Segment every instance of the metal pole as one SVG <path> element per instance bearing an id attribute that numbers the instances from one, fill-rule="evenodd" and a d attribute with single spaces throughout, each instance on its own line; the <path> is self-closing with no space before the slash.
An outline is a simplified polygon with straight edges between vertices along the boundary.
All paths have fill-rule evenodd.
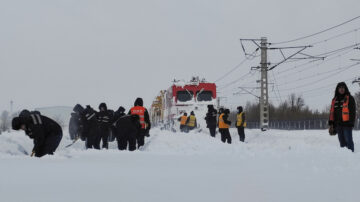
<path id="1" fill-rule="evenodd" d="M 261 69 L 261 82 L 260 80 L 261 86 L 260 107 L 260 127 L 262 131 L 264 131 L 268 129 L 269 118 L 268 105 L 268 82 L 267 73 L 268 69 L 267 64 L 267 38 L 262 36 L 261 41 L 261 64 L 260 62 Z"/>
<path id="2" fill-rule="evenodd" d="M 11 99 L 10 104 L 10 116 L 14 115 L 13 114 L 13 103 L 14 103 Z"/>

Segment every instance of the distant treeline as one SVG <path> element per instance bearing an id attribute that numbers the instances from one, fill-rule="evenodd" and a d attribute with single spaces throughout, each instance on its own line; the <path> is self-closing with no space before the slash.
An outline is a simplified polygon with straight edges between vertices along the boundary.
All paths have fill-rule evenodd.
<path id="1" fill-rule="evenodd" d="M 303 120 L 324 119 L 329 119 L 330 103 L 332 101 L 329 101 L 329 105 L 322 111 L 315 110 L 311 110 L 308 105 L 305 104 L 305 100 L 301 95 L 291 94 L 286 100 L 282 102 L 277 106 L 270 103 L 269 106 L 270 121 L 299 121 Z M 258 122 L 260 119 L 260 108 L 259 103 L 254 103 L 248 102 L 244 108 L 246 115 L 246 120 L 249 122 Z M 357 115 L 359 118 L 360 112 L 360 92 L 358 92 L 354 95 L 357 105 Z M 232 111 L 230 117 L 231 122 L 236 120 L 236 111 Z"/>

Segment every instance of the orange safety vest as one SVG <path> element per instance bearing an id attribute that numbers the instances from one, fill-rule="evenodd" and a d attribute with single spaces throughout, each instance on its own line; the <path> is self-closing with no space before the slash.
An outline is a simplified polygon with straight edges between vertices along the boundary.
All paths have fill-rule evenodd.
<path id="1" fill-rule="evenodd" d="M 223 112 L 219 117 L 219 129 L 228 129 L 229 127 L 229 125 L 224 122 L 223 117 L 225 115 Z"/>
<path id="2" fill-rule="evenodd" d="M 347 96 L 349 95 L 345 96 L 345 102 L 343 103 L 342 112 L 342 120 L 345 121 L 349 121 L 350 119 L 349 114 L 349 110 L 348 106 L 349 102 L 349 96 Z M 330 110 L 330 121 L 334 121 L 335 119 L 334 114 L 335 108 L 334 110 L 335 106 L 336 96 L 332 101 L 332 102 Z"/>
<path id="3" fill-rule="evenodd" d="M 142 129 L 145 129 L 146 124 L 145 123 L 145 114 L 146 108 L 145 108 L 141 106 L 136 106 L 132 108 L 131 109 L 131 114 L 134 115 L 138 115 L 140 119 L 140 123 L 142 127 Z"/>
<path id="4" fill-rule="evenodd" d="M 187 117 L 188 116 L 181 116 L 180 123 L 180 125 L 186 125 Z"/>

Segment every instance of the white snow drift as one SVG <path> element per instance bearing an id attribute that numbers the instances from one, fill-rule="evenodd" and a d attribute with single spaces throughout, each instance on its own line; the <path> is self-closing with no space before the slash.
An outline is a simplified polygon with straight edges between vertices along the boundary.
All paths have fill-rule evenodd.
<path id="1" fill-rule="evenodd" d="M 130 152 L 117 150 L 115 142 L 111 144 L 111 149 L 98 151 L 94 150 L 84 150 L 84 142 L 78 142 L 68 149 L 63 148 L 71 142 L 66 133 L 55 155 L 42 158 L 32 158 L 25 155 L 24 151 L 30 153 L 33 143 L 21 132 L 13 132 L 0 135 L 0 201 L 29 201 L 40 202 L 57 201 L 61 202 L 80 201 L 137 201 L 141 202 L 198 201 L 264 201 L 268 202 L 325 201 L 359 201 L 358 191 L 360 183 L 360 152 L 353 153 L 346 149 L 339 148 L 337 137 L 331 137 L 323 130 L 303 131 L 284 131 L 274 130 L 263 132 L 256 130 L 246 130 L 246 143 L 240 143 L 236 131 L 232 130 L 233 145 L 222 144 L 218 138 L 211 138 L 206 132 L 185 134 L 153 129 L 151 135 L 142 151 Z M 354 132 L 355 151 L 360 143 L 359 132 Z"/>

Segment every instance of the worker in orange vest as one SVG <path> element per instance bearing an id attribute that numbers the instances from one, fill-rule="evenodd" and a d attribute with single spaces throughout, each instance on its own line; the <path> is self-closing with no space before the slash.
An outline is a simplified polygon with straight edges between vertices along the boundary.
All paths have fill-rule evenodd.
<path id="1" fill-rule="evenodd" d="M 330 135 L 334 135 L 338 132 L 338 137 L 341 147 L 346 147 L 354 152 L 354 144 L 352 135 L 352 131 L 355 123 L 356 111 L 356 106 L 355 101 L 352 95 L 351 95 L 345 82 L 338 83 L 336 88 L 334 97 L 332 100 L 330 111 L 329 124 L 330 127 L 329 130 Z"/>
<path id="2" fill-rule="evenodd" d="M 186 132 L 186 123 L 188 116 L 187 118 L 187 113 L 184 113 L 183 116 L 179 117 L 178 120 L 180 123 L 180 131 L 182 132 Z"/>
<path id="3" fill-rule="evenodd" d="M 129 114 L 134 115 L 138 115 L 139 117 L 140 125 L 140 129 L 137 135 L 137 142 L 138 148 L 139 148 L 144 145 L 145 136 L 149 137 L 149 131 L 151 127 L 151 125 L 148 111 L 147 110 L 144 106 L 143 108 L 143 99 L 141 98 L 137 98 L 135 101 L 134 105 L 135 106 L 130 109 Z"/>
<path id="4" fill-rule="evenodd" d="M 230 112 L 230 110 L 229 109 L 225 109 L 221 115 L 220 113 L 219 120 L 219 131 L 221 135 L 221 141 L 225 143 L 226 141 L 229 144 L 231 144 L 232 141 L 231 136 L 229 130 L 231 123 L 232 122 L 228 120 Z"/>

